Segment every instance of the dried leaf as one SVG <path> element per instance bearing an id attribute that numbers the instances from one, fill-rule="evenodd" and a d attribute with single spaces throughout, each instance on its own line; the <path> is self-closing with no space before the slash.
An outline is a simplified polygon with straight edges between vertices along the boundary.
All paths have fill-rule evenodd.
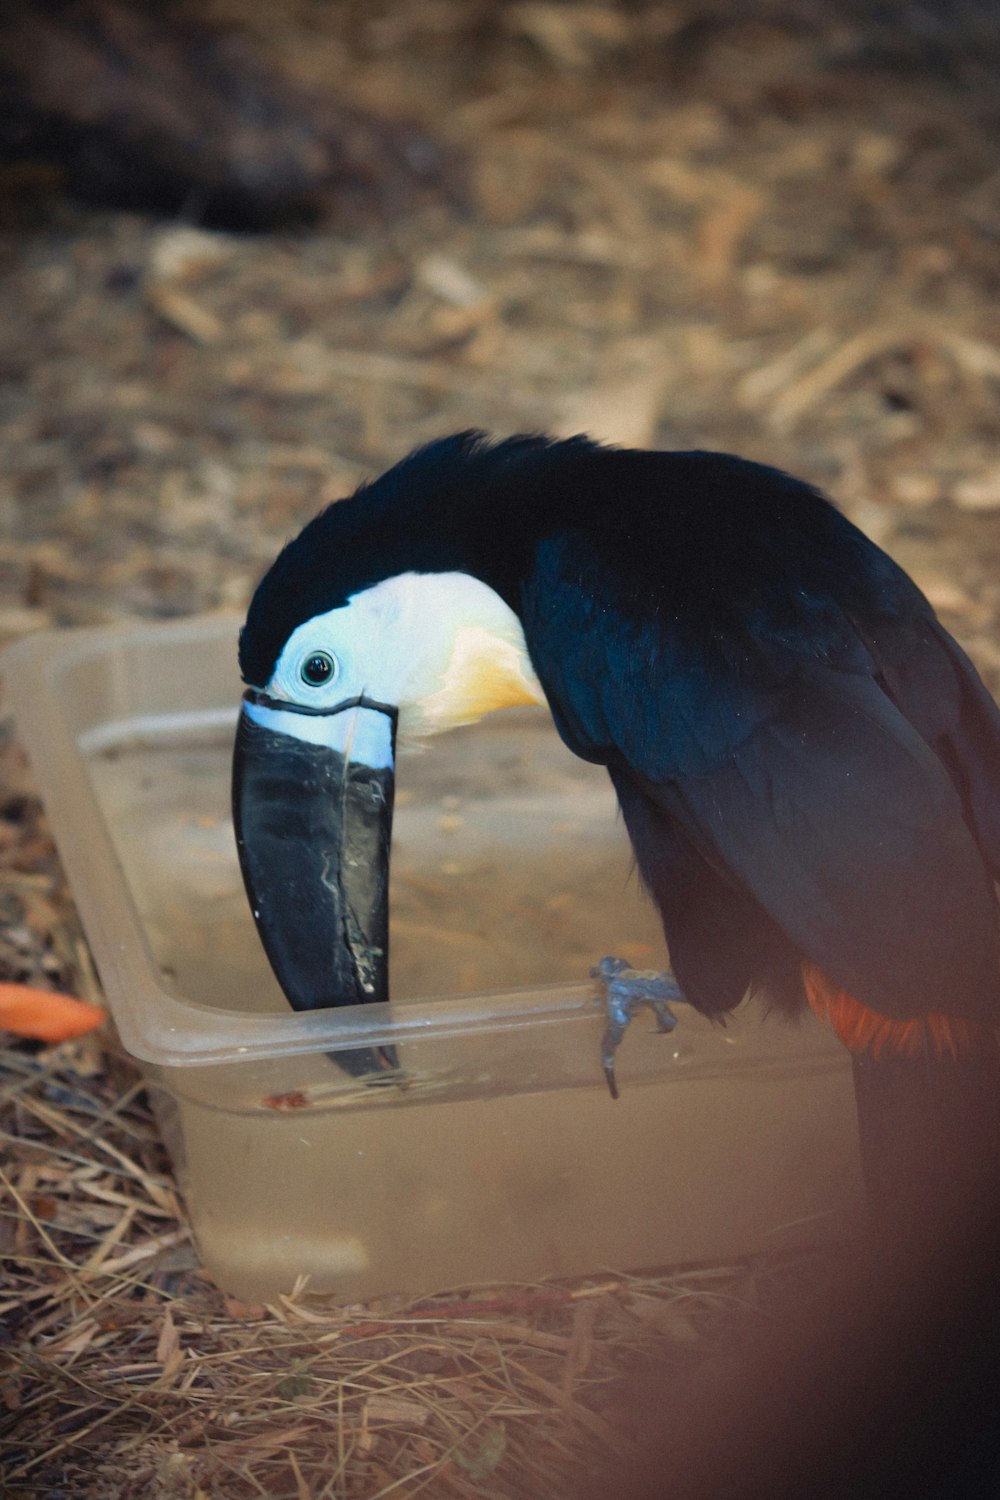
<path id="1" fill-rule="evenodd" d="M 367 1398 L 364 1407 L 365 1418 L 368 1422 L 395 1424 L 421 1427 L 427 1424 L 430 1414 L 428 1408 L 418 1402 L 405 1398 L 380 1395 L 376 1394 Z"/>
<path id="2" fill-rule="evenodd" d="M 291 1447 L 288 1451 L 288 1458 L 296 1483 L 297 1500 L 313 1500 L 313 1492 L 303 1475 L 297 1457 Z"/>
<path id="3" fill-rule="evenodd" d="M 317 1430 L 315 1424 L 300 1424 L 295 1426 L 254 1434 L 245 1438 L 235 1438 L 227 1440 L 227 1447 L 269 1451 L 287 1447 L 293 1443 L 301 1442 Z"/>
<path id="4" fill-rule="evenodd" d="M 189 1232 L 184 1228 L 155 1237 L 134 1246 L 113 1260 L 104 1261 L 97 1269 L 103 1275 L 115 1274 L 153 1257 L 165 1249 L 184 1242 L 189 1238 Z"/>
<path id="5" fill-rule="evenodd" d="M 165 1366 L 174 1358 L 180 1349 L 180 1341 L 178 1332 L 174 1323 L 171 1309 L 169 1303 L 165 1310 L 160 1329 L 155 1356 L 158 1363 Z"/>
<path id="6" fill-rule="evenodd" d="M 507 1438 L 504 1428 L 498 1424 L 488 1428 L 476 1442 L 456 1449 L 453 1455 L 455 1462 L 469 1474 L 470 1478 L 477 1482 L 481 1482 L 489 1478 L 498 1467 L 506 1452 Z"/>
<path id="7" fill-rule="evenodd" d="M 86 1318 L 72 1328 L 62 1337 L 45 1346 L 43 1353 L 45 1358 L 60 1355 L 77 1355 L 87 1349 L 100 1332 L 98 1323 L 93 1318 Z"/>
<path id="8" fill-rule="evenodd" d="M 315 1389 L 315 1383 L 310 1375 L 308 1366 L 300 1362 L 296 1362 L 279 1382 L 276 1388 L 278 1394 L 285 1400 L 292 1401 L 311 1395 Z"/>
<path id="9" fill-rule="evenodd" d="M 147 299 L 151 307 L 163 321 L 198 345 L 206 346 L 217 342 L 223 334 L 223 327 L 217 318 L 189 296 L 165 281 L 151 284 L 147 290 Z"/>

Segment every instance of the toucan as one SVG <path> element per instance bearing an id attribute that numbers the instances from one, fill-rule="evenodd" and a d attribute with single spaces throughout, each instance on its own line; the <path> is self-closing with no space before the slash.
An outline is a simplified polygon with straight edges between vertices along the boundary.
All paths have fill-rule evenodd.
<path id="1" fill-rule="evenodd" d="M 546 703 L 568 749 L 609 772 L 641 879 L 661 917 L 672 976 L 684 1001 L 719 1019 L 754 992 L 788 1015 L 811 1010 L 830 1023 L 852 1053 L 864 1170 L 874 1199 L 901 1201 L 917 1177 L 936 1194 L 966 1164 L 995 1159 L 1000 1139 L 1000 932 L 995 881 L 1000 875 L 1000 712 L 971 663 L 911 578 L 814 487 L 777 469 L 723 453 L 644 451 L 528 434 L 497 441 L 472 430 L 433 441 L 316 516 L 279 554 L 253 594 L 238 645 L 245 691 L 234 754 L 234 820 L 244 880 L 265 950 L 293 1007 L 308 1008 L 386 999 L 387 888 L 396 732 L 427 738 L 507 705 Z M 393 1053 L 359 1051 L 337 1055 L 355 1073 L 393 1072 Z"/>

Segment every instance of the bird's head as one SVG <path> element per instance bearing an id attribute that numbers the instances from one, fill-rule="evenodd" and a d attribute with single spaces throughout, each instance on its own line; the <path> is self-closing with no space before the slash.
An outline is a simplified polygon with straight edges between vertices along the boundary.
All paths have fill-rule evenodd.
<path id="1" fill-rule="evenodd" d="M 344 701 L 373 701 L 397 711 L 401 736 L 414 740 L 473 721 L 498 708 L 545 701 L 528 657 L 520 622 L 507 604 L 490 587 L 468 574 L 452 571 L 435 574 L 405 572 L 364 587 L 340 605 L 306 617 L 291 630 L 265 679 L 249 686 L 260 688 L 270 702 L 312 715 L 329 713 Z M 253 611 L 242 641 L 247 651 Z"/>
<path id="2" fill-rule="evenodd" d="M 413 741 L 474 720 L 498 708 L 546 701 L 529 660 L 521 624 L 510 604 L 471 571 L 458 512 L 445 492 L 437 506 L 421 500 L 420 455 L 410 459 L 410 485 L 395 487 L 391 474 L 321 514 L 280 554 L 255 592 L 241 636 L 240 657 L 246 688 L 234 755 L 234 820 L 244 879 L 260 935 L 284 992 L 296 1009 L 386 999 L 387 891 L 396 734 Z"/>

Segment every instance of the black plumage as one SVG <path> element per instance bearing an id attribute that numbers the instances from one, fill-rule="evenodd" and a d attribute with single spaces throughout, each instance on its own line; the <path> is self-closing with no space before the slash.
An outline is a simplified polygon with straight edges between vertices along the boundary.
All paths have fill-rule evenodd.
<path id="1" fill-rule="evenodd" d="M 807 958 L 864 1006 L 896 1020 L 944 1012 L 977 1022 L 1000 1021 L 1000 949 L 994 881 L 1000 874 L 1000 714 L 972 666 L 908 576 L 814 488 L 774 469 L 722 454 L 646 452 L 603 448 L 581 437 L 561 442 L 524 436 L 494 444 L 471 432 L 432 443 L 313 520 L 279 557 L 257 590 L 240 643 L 245 680 L 263 687 L 286 638 L 299 623 L 400 572 L 466 571 L 489 585 L 515 609 L 561 736 L 576 754 L 609 767 L 643 878 L 662 914 L 674 971 L 688 999 L 711 1014 L 732 1008 L 750 987 L 762 989 L 788 1010 L 805 1004 L 800 965 Z"/>

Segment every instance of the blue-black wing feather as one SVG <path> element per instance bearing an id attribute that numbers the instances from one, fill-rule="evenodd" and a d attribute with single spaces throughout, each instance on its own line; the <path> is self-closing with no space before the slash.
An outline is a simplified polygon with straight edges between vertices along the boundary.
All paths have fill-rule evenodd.
<path id="1" fill-rule="evenodd" d="M 779 536 L 746 534 L 743 564 L 733 553 L 723 579 L 708 559 L 697 582 L 685 557 L 679 589 L 676 553 L 687 544 L 645 494 L 636 519 L 622 502 L 611 525 L 590 520 L 540 545 L 521 607 L 530 649 L 561 733 L 573 751 L 610 768 L 644 878 L 659 905 L 679 981 L 704 1009 L 727 1008 L 756 983 L 795 987 L 799 961 L 806 956 L 863 1003 L 896 1018 L 937 1011 L 1000 1018 L 1000 951 L 993 877 L 1000 873 L 1000 715 L 974 670 L 910 580 L 827 503 L 801 485 L 801 508 L 783 491 Z M 643 555 L 628 566 L 633 534 L 643 535 Z"/>

